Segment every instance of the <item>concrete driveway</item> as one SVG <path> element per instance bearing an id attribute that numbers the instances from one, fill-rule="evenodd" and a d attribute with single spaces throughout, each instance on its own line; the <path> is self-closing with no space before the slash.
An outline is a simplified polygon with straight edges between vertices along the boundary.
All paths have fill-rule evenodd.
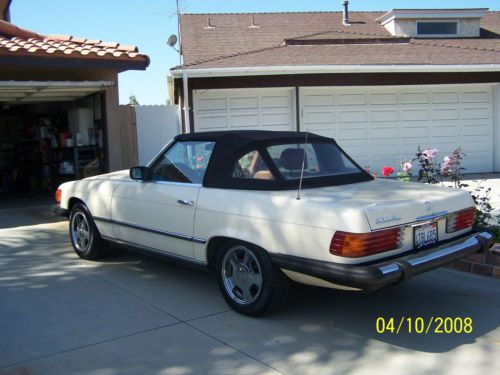
<path id="1" fill-rule="evenodd" d="M 178 266 L 118 249 L 113 256 L 98 262 L 81 261 L 72 251 L 67 236 L 67 223 L 53 218 L 38 217 L 29 211 L 16 213 L 0 209 L 0 297 L 0 374 L 65 374 L 85 374 L 102 375 L 135 374 L 181 375 L 194 374 L 399 374 L 500 374 L 500 282 L 443 268 L 418 277 L 408 283 L 370 295 L 304 287 L 295 287 L 285 310 L 260 319 L 245 317 L 230 311 L 219 294 L 213 275 Z M 472 317 L 474 331 L 470 334 L 409 334 L 402 331 L 398 334 L 377 334 L 375 327 L 376 318 L 433 317 Z"/>

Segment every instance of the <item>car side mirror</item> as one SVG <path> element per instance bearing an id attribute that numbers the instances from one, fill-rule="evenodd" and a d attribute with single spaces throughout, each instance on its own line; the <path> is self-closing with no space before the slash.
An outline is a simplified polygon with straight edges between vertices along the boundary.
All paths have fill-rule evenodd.
<path id="1" fill-rule="evenodd" d="M 133 180 L 137 180 L 144 181 L 146 178 L 148 174 L 148 168 L 143 166 L 135 166 L 131 168 L 130 167 L 129 174 L 131 179 Z"/>

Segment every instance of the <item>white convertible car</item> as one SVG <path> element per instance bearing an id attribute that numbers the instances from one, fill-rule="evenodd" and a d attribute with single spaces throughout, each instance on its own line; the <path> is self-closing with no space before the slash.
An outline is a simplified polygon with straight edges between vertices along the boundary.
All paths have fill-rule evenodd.
<path id="1" fill-rule="evenodd" d="M 355 163 L 333 140 L 310 133 L 251 131 L 230 131 L 178 135 L 146 166 L 66 183 L 56 193 L 61 208 L 69 211 L 69 234 L 74 249 L 81 258 L 94 259 L 102 255 L 108 242 L 117 242 L 151 253 L 195 264 L 215 270 L 221 292 L 229 305 L 239 313 L 256 316 L 283 305 L 287 296 L 290 279 L 300 283 L 349 290 L 372 291 L 408 280 L 417 275 L 473 253 L 487 251 L 495 239 L 490 233 L 472 231 L 476 211 L 471 196 L 463 190 L 374 178 Z"/>

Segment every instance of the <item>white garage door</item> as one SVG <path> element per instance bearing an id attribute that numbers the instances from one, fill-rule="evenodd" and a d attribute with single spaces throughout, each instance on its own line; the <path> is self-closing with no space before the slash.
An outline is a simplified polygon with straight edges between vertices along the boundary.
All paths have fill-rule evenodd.
<path id="1" fill-rule="evenodd" d="M 205 131 L 237 129 L 286 130 L 295 130 L 294 100 L 293 89 L 279 89 L 211 90 L 194 90 L 193 95 L 193 106 L 195 126 L 195 131 Z"/>
<path id="2" fill-rule="evenodd" d="M 400 160 L 413 158 L 419 145 L 423 148 L 437 148 L 439 161 L 459 146 L 468 155 L 463 162 L 467 172 L 493 172 L 493 118 L 492 89 L 490 85 L 409 86 L 390 87 L 326 88 L 300 88 L 301 129 L 332 137 L 362 166 L 367 166 L 375 172 L 385 165 L 397 166 Z"/>

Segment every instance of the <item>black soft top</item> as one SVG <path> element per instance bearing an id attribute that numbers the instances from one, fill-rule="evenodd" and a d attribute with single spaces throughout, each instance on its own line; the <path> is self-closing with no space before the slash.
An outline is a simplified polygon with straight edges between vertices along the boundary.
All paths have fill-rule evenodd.
<path id="1" fill-rule="evenodd" d="M 338 146 L 334 139 L 307 132 L 248 130 L 232 130 L 228 131 L 202 132 L 176 135 L 175 140 L 180 141 L 214 141 L 215 145 L 203 181 L 203 186 L 214 188 L 244 189 L 255 190 L 285 190 L 298 188 L 296 182 L 279 178 L 275 180 L 243 179 L 234 178 L 232 174 L 236 163 L 242 156 L 251 151 L 257 150 L 264 156 L 268 154 L 265 148 L 271 145 L 294 143 L 305 143 L 307 134 L 307 143 L 332 143 Z M 371 180 L 372 176 L 367 173 L 360 167 L 362 172 L 354 176 L 349 176 L 309 179 L 303 181 L 303 188 L 311 187 L 330 186 Z M 356 166 L 354 161 L 346 155 Z"/>

